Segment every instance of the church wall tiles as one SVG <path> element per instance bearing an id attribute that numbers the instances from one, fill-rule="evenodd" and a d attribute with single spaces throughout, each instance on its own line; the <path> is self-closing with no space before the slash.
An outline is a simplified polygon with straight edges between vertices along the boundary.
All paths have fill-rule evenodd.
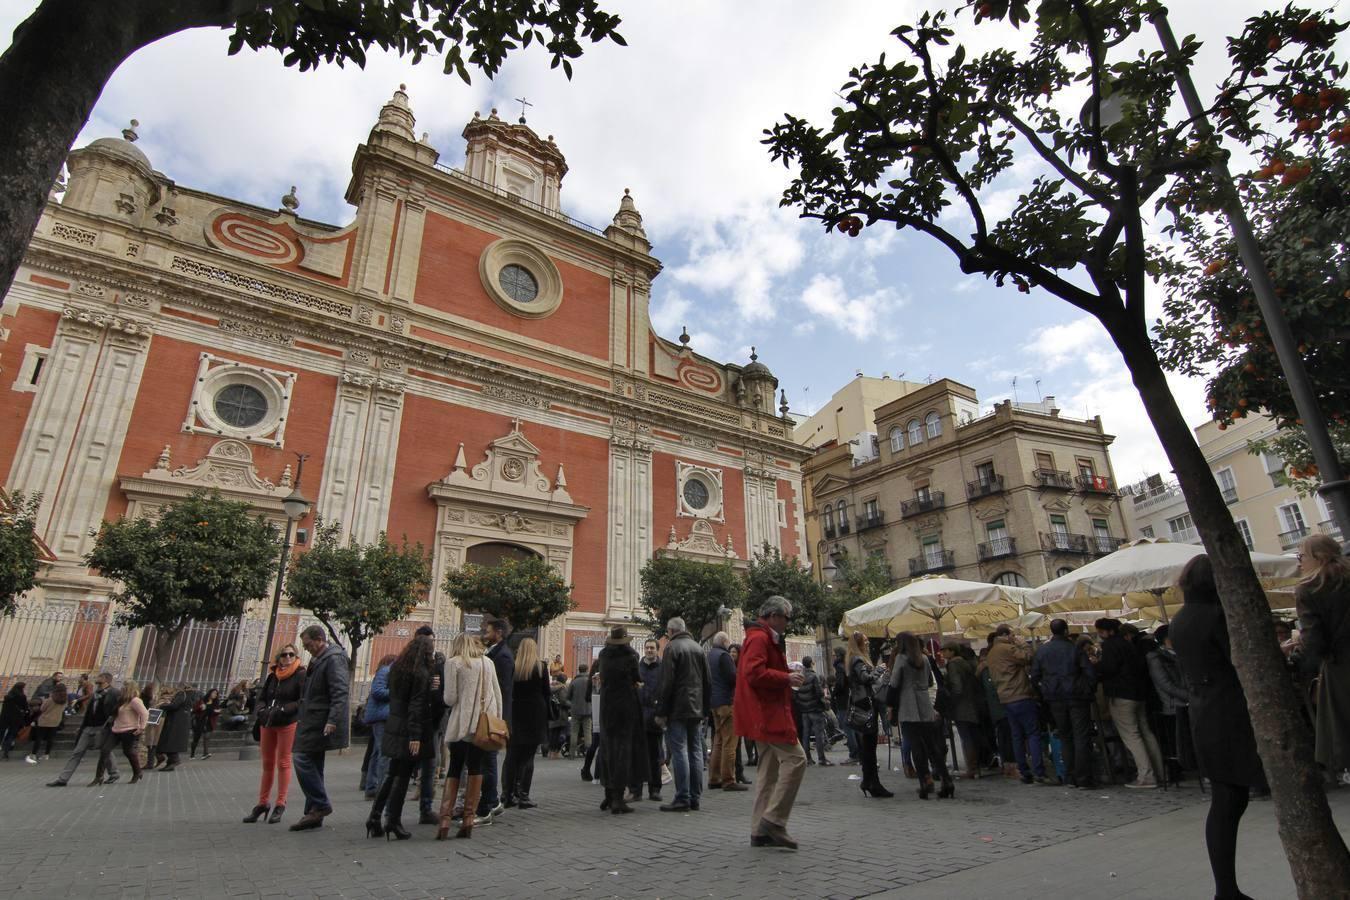
<path id="1" fill-rule="evenodd" d="M 4 401 L 0 406 L 0 472 L 10 473 L 31 409 L 37 398 L 37 390 L 31 390 L 32 371 L 23 367 L 27 347 L 52 348 L 60 317 L 57 313 L 16 304 L 11 299 L 0 313 L 0 335 L 4 336 L 0 348 L 0 394 Z M 49 355 L 43 362 L 38 377 L 39 385 L 50 364 Z M 26 487 L 11 482 L 7 486 L 22 489 Z"/>
<path id="2" fill-rule="evenodd" d="M 430 212 L 423 223 L 422 248 L 414 297 L 416 303 L 442 312 L 470 319 L 500 330 L 561 347 L 599 359 L 609 359 L 610 309 L 610 285 L 607 279 L 579 267 L 553 258 L 563 280 L 563 300 L 556 312 L 536 320 L 515 315 L 499 307 L 485 292 L 479 276 L 479 261 L 484 250 L 499 237 Z"/>
<path id="3" fill-rule="evenodd" d="M 394 540 L 421 541 L 430 551 L 436 536 L 437 506 L 428 498 L 427 485 L 445 478 L 451 470 L 459 443 L 463 442 L 466 461 L 470 467 L 481 461 L 489 444 L 511 430 L 511 416 L 460 406 L 410 393 L 404 399 L 395 479 L 391 487 L 388 532 Z M 590 508 L 585 518 L 575 525 L 571 563 L 577 612 L 603 613 L 606 607 L 609 441 L 605 439 L 521 418 L 522 434 L 539 449 L 541 471 L 550 479 L 556 478 L 559 463 L 565 466 L 567 488 L 574 504 Z"/>
<path id="4" fill-rule="evenodd" d="M 287 465 L 295 465 L 294 451 L 310 454 L 304 470 L 302 487 L 309 497 L 316 498 L 324 476 L 325 458 L 337 386 L 336 377 L 296 367 L 287 362 L 212 349 L 196 343 L 157 335 L 151 344 L 146 361 L 146 370 L 131 418 L 118 473 L 139 475 L 151 466 L 167 443 L 177 465 L 190 465 L 205 455 L 221 437 L 209 434 L 184 434 L 181 427 L 192 393 L 201 352 L 241 362 L 297 374 L 291 399 L 283 449 L 257 444 L 250 444 L 259 475 L 276 483 Z M 126 510 L 126 498 L 115 488 L 109 494 L 105 516 L 114 519 Z"/>

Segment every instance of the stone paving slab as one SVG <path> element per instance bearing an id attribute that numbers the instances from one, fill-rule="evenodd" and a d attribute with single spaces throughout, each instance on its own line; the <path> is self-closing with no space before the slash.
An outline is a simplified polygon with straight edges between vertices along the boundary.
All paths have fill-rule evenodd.
<path id="1" fill-rule="evenodd" d="M 187 763 L 172 773 L 147 772 L 142 783 L 85 788 L 94 768 L 88 759 L 65 789 L 44 787 L 60 768 L 56 760 L 30 767 L 18 759 L 0 764 L 0 883 L 25 899 L 86 897 L 533 897 L 547 895 L 592 898 L 862 897 L 941 880 L 968 869 L 994 877 L 1008 861 L 1136 823 L 1146 833 L 1175 813 L 1203 817 L 1202 798 L 1196 789 L 1138 792 L 1115 789 L 1090 792 L 1022 785 L 1001 778 L 959 783 L 955 801 L 918 800 L 912 782 L 893 772 L 886 782 L 899 795 L 893 800 L 866 799 L 857 788 L 856 767 L 809 768 L 789 827 L 804 845 L 799 853 L 748 847 L 752 793 L 706 793 L 700 813 L 665 814 L 645 800 L 627 817 L 598 812 L 602 788 L 582 781 L 573 761 L 537 761 L 534 790 L 539 809 L 507 812 L 497 823 L 475 829 L 472 841 L 434 842 L 432 827 L 415 825 L 415 803 L 405 808 L 405 823 L 415 834 L 409 842 L 366 841 L 362 825 L 370 807 L 357 788 L 360 755 L 329 756 L 329 788 L 336 811 L 319 832 L 291 833 L 285 827 L 298 818 L 303 800 L 295 784 L 283 825 L 241 824 L 255 799 L 259 764 L 221 758 Z M 1203 866 L 1203 835 L 1188 822 L 1176 842 Z"/>

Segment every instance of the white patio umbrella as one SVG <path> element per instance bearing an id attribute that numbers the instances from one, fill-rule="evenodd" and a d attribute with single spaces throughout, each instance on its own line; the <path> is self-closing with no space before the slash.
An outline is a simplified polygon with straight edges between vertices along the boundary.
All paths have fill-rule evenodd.
<path id="1" fill-rule="evenodd" d="M 1025 611 L 1024 605 L 1032 596 L 1032 589 L 955 579 L 942 576 L 923 576 L 893 591 L 846 612 L 841 623 L 841 632 L 858 630 L 870 637 L 892 637 L 901 632 L 932 633 L 957 632 L 992 621 L 1000 621 L 1019 616 Z"/>
<path id="2" fill-rule="evenodd" d="M 1051 613 L 1122 607 L 1127 611 L 1155 607 L 1165 622 L 1170 611 L 1178 609 L 1183 599 L 1175 585 L 1182 570 L 1191 559 L 1206 552 L 1202 546 L 1170 542 L 1164 539 L 1140 539 L 1033 590 L 1036 597 L 1027 604 L 1033 611 Z M 1298 581 L 1298 566 L 1295 558 L 1252 552 L 1251 558 L 1263 586 L 1269 589 L 1286 587 Z"/>

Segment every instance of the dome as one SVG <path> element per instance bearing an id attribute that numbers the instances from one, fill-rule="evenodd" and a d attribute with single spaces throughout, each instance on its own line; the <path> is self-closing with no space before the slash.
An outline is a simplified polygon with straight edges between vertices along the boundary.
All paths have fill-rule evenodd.
<path id="1" fill-rule="evenodd" d="M 149 158 L 133 142 L 137 140 L 138 135 L 135 129 L 139 124 L 138 120 L 132 119 L 128 128 L 122 129 L 122 138 L 110 137 L 100 138 L 93 141 L 84 150 L 99 150 L 107 154 L 142 167 L 147 174 L 154 171 Z"/>
<path id="2" fill-rule="evenodd" d="M 774 377 L 768 367 L 762 363 L 758 362 L 758 358 L 754 348 L 752 346 L 751 362 L 741 370 L 741 378 L 762 378 L 768 380 L 774 380 Z"/>

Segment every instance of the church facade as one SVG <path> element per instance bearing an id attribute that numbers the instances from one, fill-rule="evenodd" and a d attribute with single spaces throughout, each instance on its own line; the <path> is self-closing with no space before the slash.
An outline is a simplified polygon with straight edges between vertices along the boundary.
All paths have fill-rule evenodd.
<path id="1" fill-rule="evenodd" d="M 71 152 L 65 192 L 50 201 L 0 315 L 0 459 L 7 489 L 43 494 L 39 534 L 54 557 L 25 611 L 71 610 L 69 635 L 52 632 L 22 648 L 0 641 L 0 667 L 11 673 L 83 668 L 126 670 L 139 638 L 113 627 L 107 612 L 109 586 L 80 563 L 101 520 L 151 513 L 196 488 L 215 488 L 284 525 L 281 501 L 296 485 L 313 503 L 313 513 L 355 539 L 421 542 L 432 556 L 433 584 L 423 604 L 386 634 L 406 635 L 425 622 L 442 632 L 463 627 L 463 613 L 439 587 L 448 569 L 527 553 L 547 559 L 574 587 L 575 610 L 542 631 L 540 649 L 573 662 L 588 657 L 611 624 L 628 621 L 638 606 L 640 568 L 658 551 L 736 562 L 765 543 L 804 558 L 801 462 L 775 378 L 762 362 L 720 363 L 653 333 L 648 314 L 652 281 L 660 271 L 634 200 L 625 190 L 612 223 L 601 231 L 567 217 L 559 204 L 567 163 L 555 143 L 524 124 L 476 114 L 466 127 L 464 169 L 442 166 L 436 149 L 416 137 L 408 95 L 398 90 L 355 155 L 346 196 L 356 215 L 343 227 L 303 219 L 294 190 L 271 210 L 181 186 L 153 168 L 130 130 Z M 250 608 L 222 653 L 242 678 L 257 671 L 268 603 Z M 290 640 L 312 618 L 283 602 L 275 639 Z"/>

